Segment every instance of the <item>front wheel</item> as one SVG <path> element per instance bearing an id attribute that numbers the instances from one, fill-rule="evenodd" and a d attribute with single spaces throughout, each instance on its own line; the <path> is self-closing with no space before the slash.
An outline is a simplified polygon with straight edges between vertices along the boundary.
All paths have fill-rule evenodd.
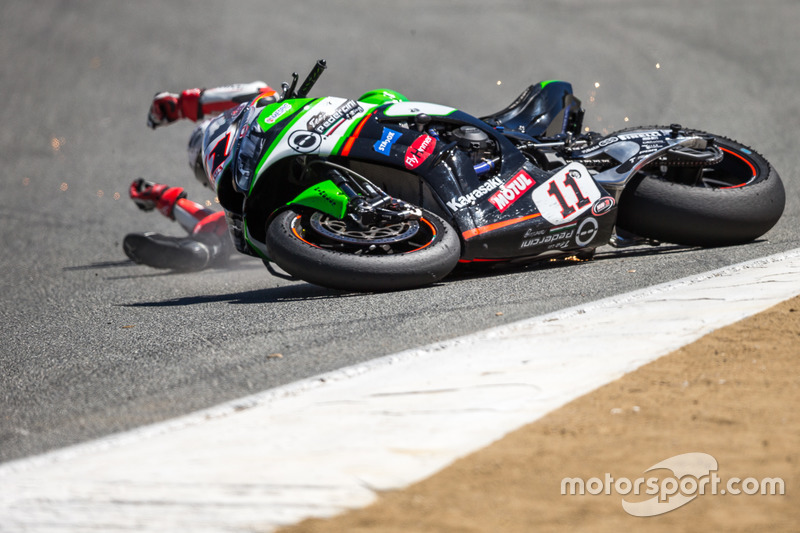
<path id="1" fill-rule="evenodd" d="M 740 244 L 754 240 L 768 231 L 775 225 L 782 214 L 785 202 L 785 192 L 777 172 L 764 158 L 751 149 L 733 140 L 716 135 L 710 135 L 722 158 L 713 164 L 700 167 L 687 167 L 676 164 L 655 165 L 644 169 L 626 186 L 619 203 L 618 227 L 641 236 L 684 245 L 713 247 Z M 686 133 L 709 136 L 702 132 L 690 130 Z M 675 157 L 680 158 L 681 154 L 676 152 Z"/>
<path id="2" fill-rule="evenodd" d="M 456 265 L 460 256 L 460 242 L 454 229 L 443 219 L 425 210 L 421 219 L 364 227 L 349 219 L 340 220 L 317 211 L 288 209 L 277 215 L 267 226 L 266 242 L 270 258 L 289 274 L 315 284 L 336 289 L 366 291 L 402 290 L 426 285 L 444 278 Z"/>

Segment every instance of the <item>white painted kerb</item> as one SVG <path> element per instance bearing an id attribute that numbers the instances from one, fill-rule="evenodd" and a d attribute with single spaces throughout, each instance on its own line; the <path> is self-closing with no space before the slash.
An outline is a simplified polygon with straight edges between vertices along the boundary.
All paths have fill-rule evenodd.
<path id="1" fill-rule="evenodd" d="M 311 516 L 326 516 L 373 501 L 376 489 L 399 488 L 426 477 L 455 460 L 566 403 L 713 330 L 753 314 L 800 293 L 800 249 L 576 307 L 415 350 L 411 350 L 238 400 L 192 415 L 44 455 L 0 465 L 0 531 L 264 531 Z"/>

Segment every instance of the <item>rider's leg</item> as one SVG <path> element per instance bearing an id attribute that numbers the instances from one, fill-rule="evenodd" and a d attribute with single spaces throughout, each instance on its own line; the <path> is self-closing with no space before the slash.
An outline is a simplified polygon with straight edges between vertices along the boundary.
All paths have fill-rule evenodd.
<path id="1" fill-rule="evenodd" d="M 195 271 L 224 263 L 231 253 L 232 245 L 227 229 L 223 212 L 215 212 L 197 203 L 187 199 L 181 188 L 170 188 L 165 185 L 153 184 L 137 180 L 131 187 L 131 196 L 138 206 L 144 210 L 150 210 L 157 206 L 160 212 L 169 218 L 175 220 L 190 234 L 186 237 L 171 237 L 152 232 L 128 234 L 123 241 L 123 248 L 127 256 L 136 262 L 159 268 Z"/>

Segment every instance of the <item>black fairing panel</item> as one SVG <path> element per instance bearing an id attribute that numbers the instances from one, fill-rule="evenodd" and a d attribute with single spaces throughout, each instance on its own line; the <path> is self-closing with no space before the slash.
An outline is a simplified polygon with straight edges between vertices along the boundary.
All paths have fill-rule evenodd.
<path id="1" fill-rule="evenodd" d="M 572 85 L 562 81 L 553 81 L 529 86 L 512 104 L 503 110 L 481 118 L 489 124 L 528 135 L 532 137 L 549 136 L 568 131 L 573 127 L 568 122 L 570 111 L 578 111 L 581 102 L 572 96 Z"/>
<path id="2" fill-rule="evenodd" d="M 496 145 L 500 161 L 493 172 L 479 176 L 474 169 L 474 162 L 469 153 L 460 149 L 446 139 L 432 136 L 430 130 L 422 132 L 408 126 L 415 117 L 387 117 L 379 109 L 365 124 L 348 151 L 347 158 L 373 165 L 395 168 L 407 177 L 412 195 L 416 181 L 422 180 L 438 204 L 436 211 L 449 219 L 461 236 L 464 247 L 461 258 L 466 261 L 532 257 L 551 251 L 588 249 L 599 242 L 607 242 L 613 229 L 615 208 L 598 217 L 589 214 L 556 228 L 540 215 L 531 193 L 534 189 L 548 181 L 553 175 L 530 163 L 507 138 L 486 122 L 459 111 L 440 117 L 433 117 L 433 123 L 446 126 L 471 125 L 483 130 Z M 406 158 L 410 150 L 424 142 L 429 150 L 423 160 L 409 168 Z M 421 194 L 403 198 L 417 204 L 425 196 Z M 517 192 L 504 201 L 500 193 L 510 189 Z M 554 88 L 547 94 L 554 95 L 559 89 L 559 83 L 553 82 Z M 396 194 L 403 189 L 389 186 L 387 192 Z M 371 175 L 380 185 L 385 185 L 378 176 Z"/>

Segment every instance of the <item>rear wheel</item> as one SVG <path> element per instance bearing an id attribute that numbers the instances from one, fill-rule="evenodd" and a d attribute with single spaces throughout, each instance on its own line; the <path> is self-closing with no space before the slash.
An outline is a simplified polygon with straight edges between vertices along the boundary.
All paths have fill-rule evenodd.
<path id="1" fill-rule="evenodd" d="M 782 214 L 785 202 L 784 188 L 776 171 L 764 158 L 751 149 L 735 141 L 716 135 L 711 135 L 721 155 L 711 164 L 696 165 L 679 152 L 673 155 L 675 159 L 643 169 L 625 188 L 619 203 L 618 227 L 641 236 L 674 243 L 695 246 L 723 246 L 749 242 L 761 236 L 774 226 Z M 702 132 L 688 130 L 690 134 L 709 135 Z"/>
<path id="2" fill-rule="evenodd" d="M 338 289 L 364 291 L 400 290 L 426 285 L 442 279 L 455 267 L 460 256 L 460 242 L 453 228 L 441 218 L 423 209 L 423 218 L 365 227 L 348 218 L 341 220 L 316 211 L 298 211 L 289 209 L 276 216 L 268 226 L 266 240 L 270 258 L 289 274 L 315 284 Z"/>

